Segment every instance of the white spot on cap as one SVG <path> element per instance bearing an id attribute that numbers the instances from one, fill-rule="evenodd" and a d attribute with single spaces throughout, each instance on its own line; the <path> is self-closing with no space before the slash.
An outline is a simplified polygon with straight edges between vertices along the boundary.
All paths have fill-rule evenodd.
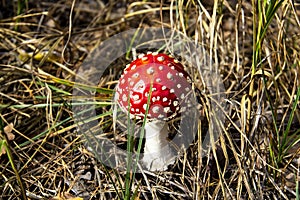
<path id="1" fill-rule="evenodd" d="M 162 81 L 160 80 L 162 79 L 158 78 L 157 77 L 156 82 L 160 83 Z"/>
<path id="2" fill-rule="evenodd" d="M 142 91 L 145 86 L 145 82 L 143 80 L 139 80 L 134 86 L 133 90 L 140 91 Z"/>
<path id="3" fill-rule="evenodd" d="M 142 59 L 141 58 L 145 56 L 145 54 L 141 53 L 143 54 L 139 54 L 138 57 L 138 58 Z"/>
<path id="4" fill-rule="evenodd" d="M 188 87 L 186 87 L 185 90 L 187 92 L 191 89 Z"/>
<path id="5" fill-rule="evenodd" d="M 158 55 L 158 52 L 153 52 L 152 55 L 154 55 L 154 56 Z"/>
<path id="6" fill-rule="evenodd" d="M 179 75 L 181 77 L 183 77 L 183 73 L 180 72 Z"/>
<path id="7" fill-rule="evenodd" d="M 143 62 L 144 61 L 148 60 L 148 57 L 143 57 L 141 58 Z"/>
<path id="8" fill-rule="evenodd" d="M 174 59 L 175 64 L 176 63 L 178 63 L 180 62 L 176 59 Z"/>
<path id="9" fill-rule="evenodd" d="M 176 108 L 178 106 L 179 102 L 177 101 L 173 101 L 173 104 Z"/>
<path id="10" fill-rule="evenodd" d="M 163 102 L 165 102 L 169 99 L 166 97 L 165 97 L 163 98 Z"/>
<path id="11" fill-rule="evenodd" d="M 131 108 L 131 111 L 134 112 L 135 111 L 134 108 Z"/>
<path id="12" fill-rule="evenodd" d="M 174 93 L 176 91 L 174 89 L 170 89 L 170 93 Z"/>
<path id="13" fill-rule="evenodd" d="M 139 100 L 139 95 L 134 95 L 133 98 L 134 102 L 135 101 Z"/>
<path id="14" fill-rule="evenodd" d="M 156 59 L 160 62 L 164 61 L 165 58 L 162 56 L 160 56 Z"/>
<path id="15" fill-rule="evenodd" d="M 147 104 L 144 104 L 143 107 L 144 110 L 148 109 L 147 108 Z"/>
<path id="16" fill-rule="evenodd" d="M 156 97 L 152 97 L 152 102 L 155 102 L 156 101 Z"/>
<path id="17" fill-rule="evenodd" d="M 158 102 L 160 100 L 160 96 L 158 96 L 156 98 Z"/>
<path id="18" fill-rule="evenodd" d="M 139 73 L 135 73 L 131 76 L 134 78 L 138 78 L 139 77 Z"/>
<path id="19" fill-rule="evenodd" d="M 148 92 L 146 92 L 145 95 L 145 97 L 148 97 Z"/>
<path id="20" fill-rule="evenodd" d="M 127 100 L 127 96 L 128 95 L 124 94 L 122 96 L 122 101 L 126 102 Z"/>
<path id="21" fill-rule="evenodd" d="M 157 90 L 154 86 L 152 89 L 152 92 Z"/>
<path id="22" fill-rule="evenodd" d="M 163 71 L 162 70 L 165 68 L 163 66 L 159 66 L 159 70 Z"/>
<path id="23" fill-rule="evenodd" d="M 160 109 L 160 107 L 158 106 L 153 106 L 152 108 L 152 112 L 156 114 L 159 113 Z"/>
<path id="24" fill-rule="evenodd" d="M 124 84 L 125 83 L 125 79 L 122 79 L 121 82 L 121 84 Z"/>
<path id="25" fill-rule="evenodd" d="M 173 70 L 175 70 L 175 67 L 173 66 L 169 67 Z"/>
<path id="26" fill-rule="evenodd" d="M 148 55 L 153 53 L 150 51 L 147 52 Z"/>
<path id="27" fill-rule="evenodd" d="M 168 88 L 166 86 L 161 86 L 163 87 L 160 89 L 165 90 Z"/>
<path id="28" fill-rule="evenodd" d="M 154 69 L 155 68 L 151 67 L 147 69 L 147 74 L 151 75 L 154 74 Z"/>
<path id="29" fill-rule="evenodd" d="M 181 88 L 181 84 L 177 84 L 177 88 Z"/>
<path id="30" fill-rule="evenodd" d="M 164 112 L 167 113 L 171 111 L 170 108 L 171 107 L 164 107 Z"/>
<path id="31" fill-rule="evenodd" d="M 182 93 L 180 98 L 183 99 L 185 98 L 185 95 L 183 94 Z"/>
<path id="32" fill-rule="evenodd" d="M 136 112 L 140 112 L 139 108 L 136 108 Z"/>
<path id="33" fill-rule="evenodd" d="M 173 76 L 170 72 L 167 74 L 167 78 L 173 80 Z"/>
<path id="34" fill-rule="evenodd" d="M 134 65 L 131 67 L 131 71 L 132 70 L 136 69 L 136 65 Z"/>

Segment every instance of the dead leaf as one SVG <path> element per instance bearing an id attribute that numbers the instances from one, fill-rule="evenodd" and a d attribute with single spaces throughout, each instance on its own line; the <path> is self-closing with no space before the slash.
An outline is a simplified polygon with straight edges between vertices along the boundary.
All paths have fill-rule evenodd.
<path id="1" fill-rule="evenodd" d="M 0 148 L 0 156 L 6 154 L 6 149 L 4 145 L 1 147 L 0 145 L 1 150 Z"/>
<path id="2" fill-rule="evenodd" d="M 74 197 L 74 196 L 67 192 L 62 192 L 64 193 L 60 193 L 55 197 L 54 197 L 49 200 L 83 200 L 83 198 L 78 197 Z"/>
<path id="3" fill-rule="evenodd" d="M 12 141 L 13 140 L 15 139 L 15 136 L 12 132 L 14 125 L 13 127 L 13 123 L 12 123 L 8 124 L 8 125 L 4 127 L 4 132 L 7 136 L 8 140 Z"/>

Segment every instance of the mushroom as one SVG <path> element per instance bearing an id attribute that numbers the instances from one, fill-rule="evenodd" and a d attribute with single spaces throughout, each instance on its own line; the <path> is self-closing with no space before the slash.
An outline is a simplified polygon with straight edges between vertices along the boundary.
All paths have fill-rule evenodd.
<path id="1" fill-rule="evenodd" d="M 130 117 L 140 119 L 147 118 L 145 126 L 145 143 L 144 152 L 142 160 L 143 165 L 150 171 L 157 171 L 166 170 L 169 165 L 174 163 L 176 155 L 168 139 L 169 132 L 168 129 L 168 121 L 178 116 L 180 112 L 184 112 L 185 108 L 186 97 L 191 91 L 191 87 L 188 78 L 188 74 L 185 72 L 182 64 L 172 56 L 161 53 L 153 52 L 149 52 L 146 54 L 140 54 L 137 59 L 126 66 L 116 88 L 116 94 L 115 99 L 122 110 L 126 113 L 130 112 Z M 147 108 L 148 110 L 147 117 L 146 115 Z"/>

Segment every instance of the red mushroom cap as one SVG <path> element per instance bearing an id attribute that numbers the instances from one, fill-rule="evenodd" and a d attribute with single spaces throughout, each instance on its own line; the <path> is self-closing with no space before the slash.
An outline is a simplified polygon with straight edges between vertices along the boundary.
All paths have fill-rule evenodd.
<path id="1" fill-rule="evenodd" d="M 167 120 L 177 115 L 182 107 L 182 103 L 185 98 L 191 91 L 191 87 L 188 81 L 188 75 L 184 70 L 184 66 L 171 56 L 161 53 L 153 52 L 155 53 L 142 54 L 135 60 L 126 66 L 117 86 L 116 91 L 116 99 L 121 108 L 125 111 L 130 110 L 130 115 L 143 118 L 146 112 L 150 87 L 152 86 L 152 90 L 147 118 L 155 118 Z"/>

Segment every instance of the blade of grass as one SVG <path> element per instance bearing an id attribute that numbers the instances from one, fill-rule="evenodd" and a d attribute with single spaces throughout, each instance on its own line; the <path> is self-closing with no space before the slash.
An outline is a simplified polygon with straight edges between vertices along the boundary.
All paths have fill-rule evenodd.
<path id="1" fill-rule="evenodd" d="M 22 15 L 20 14 L 24 13 L 24 9 L 29 6 L 28 5 L 28 4 L 27 0 L 18 0 L 17 3 L 17 15 Z M 20 20 L 21 19 L 16 19 L 15 23 L 16 22 L 14 29 L 17 30 L 18 30 L 18 23 Z"/>
<path id="2" fill-rule="evenodd" d="M 127 115 L 127 157 L 126 161 L 127 165 L 126 171 L 125 182 L 125 190 L 124 199 L 129 200 L 130 198 L 131 189 L 133 182 L 133 181 L 131 178 L 132 173 L 131 175 L 132 159 L 133 143 L 134 127 L 134 123 L 131 131 L 131 122 L 130 111 L 131 107 L 129 106 L 128 106 Z M 128 98 L 127 96 L 128 102 L 127 100 L 128 105 L 130 105 L 130 95 L 128 92 Z"/>
<path id="3" fill-rule="evenodd" d="M 42 69 L 38 69 L 39 73 L 37 74 L 36 75 L 42 78 L 47 82 L 51 81 L 59 84 L 63 84 L 64 85 L 74 87 L 75 85 L 77 89 L 81 89 L 89 91 L 94 91 L 101 94 L 108 94 L 112 95 L 113 94 L 113 90 L 112 89 L 100 88 L 96 86 L 87 85 L 76 82 L 74 82 L 67 80 L 58 78 L 41 70 Z"/>
<path id="4" fill-rule="evenodd" d="M 295 112 L 298 104 L 299 103 L 300 91 L 300 87 L 298 87 L 298 88 L 295 100 L 293 104 L 291 113 L 288 120 L 287 126 L 283 133 L 283 139 L 280 141 L 279 146 L 278 158 L 277 162 L 281 163 L 282 160 L 285 155 L 284 152 L 288 151 L 289 145 L 286 149 L 286 145 L 287 145 L 289 141 L 287 141 L 287 137 L 289 136 L 290 130 L 294 117 Z M 299 139 L 300 137 L 300 136 L 298 137 Z M 298 140 L 297 138 L 296 141 Z"/>
<path id="5" fill-rule="evenodd" d="M 254 93 L 254 79 L 257 67 L 261 60 L 261 53 L 263 41 L 269 26 L 277 11 L 280 7 L 284 1 L 271 0 L 267 2 L 266 0 L 258 0 L 257 3 L 258 9 L 258 13 L 256 13 L 256 1 L 252 0 L 253 14 L 253 49 L 252 60 L 251 73 L 248 99 L 249 99 L 247 107 L 247 120 L 246 129 L 247 133 L 250 129 L 251 112 L 252 98 L 252 97 Z M 258 16 L 258 22 L 256 22 L 257 18 Z M 256 23 L 258 23 L 258 25 L 256 28 Z M 266 14 L 265 10 L 267 10 Z"/>
<path id="6" fill-rule="evenodd" d="M 145 126 L 147 122 L 147 118 L 149 111 L 150 99 L 151 101 L 153 83 L 151 83 L 150 86 L 149 93 L 147 101 L 147 105 L 146 110 L 145 112 L 142 126 L 140 136 L 138 143 L 138 146 L 136 160 L 134 164 L 132 174 L 132 178 L 130 178 L 130 170 L 127 170 L 126 174 L 126 178 L 131 179 L 126 181 L 128 181 L 128 184 L 125 189 L 126 190 L 125 197 L 126 200 L 135 199 L 135 194 L 137 194 L 135 191 L 132 197 L 131 196 L 131 190 L 133 182 L 135 179 L 136 172 L 139 159 L 142 146 L 143 139 L 145 136 Z M 130 125 L 130 110 L 128 110 L 128 122 Z M 130 154 L 126 156 L 128 157 L 132 154 L 130 152 Z M 132 161 L 130 156 L 129 160 Z M 130 99 L 129 97 L 128 99 Z"/>
<path id="7" fill-rule="evenodd" d="M 300 196 L 299 187 L 299 181 L 296 180 L 296 200 L 300 200 Z M 299 176 L 298 174 L 297 176 Z"/>
<path id="8" fill-rule="evenodd" d="M 272 160 L 273 166 L 278 167 L 279 165 L 282 161 L 288 150 L 298 142 L 300 138 L 300 136 L 297 136 L 299 130 L 294 133 L 291 136 L 290 131 L 296 110 L 299 102 L 300 94 L 300 87 L 298 87 L 294 102 L 293 103 L 291 113 L 289 117 L 287 125 L 283 133 L 283 138 L 281 139 L 280 135 L 279 130 L 276 123 L 276 112 L 274 108 L 273 107 L 273 103 L 269 93 L 267 89 L 265 89 L 265 93 L 269 102 L 270 108 L 271 109 L 273 126 L 276 133 L 277 140 L 277 144 L 274 144 L 274 142 L 271 142 L 269 147 L 270 155 L 270 156 Z M 264 79 L 264 84 L 267 85 L 267 81 L 264 74 L 264 70 L 262 70 Z M 275 147 L 278 151 L 277 156 L 275 153 L 274 149 Z M 291 140 L 295 140 L 292 143 Z"/>

